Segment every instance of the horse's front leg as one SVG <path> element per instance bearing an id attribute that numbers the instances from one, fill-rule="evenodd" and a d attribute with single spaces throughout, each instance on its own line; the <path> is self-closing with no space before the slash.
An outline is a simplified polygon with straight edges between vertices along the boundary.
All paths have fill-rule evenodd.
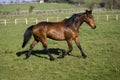
<path id="1" fill-rule="evenodd" d="M 88 56 L 84 53 L 80 44 L 80 42 L 77 36 L 75 39 L 75 42 L 77 46 L 81 52 L 82 56 L 85 58 Z"/>
<path id="2" fill-rule="evenodd" d="M 53 61 L 56 59 L 52 56 L 47 47 L 47 43 L 45 39 L 44 41 L 42 41 L 43 46 L 48 55 L 50 60 Z"/>

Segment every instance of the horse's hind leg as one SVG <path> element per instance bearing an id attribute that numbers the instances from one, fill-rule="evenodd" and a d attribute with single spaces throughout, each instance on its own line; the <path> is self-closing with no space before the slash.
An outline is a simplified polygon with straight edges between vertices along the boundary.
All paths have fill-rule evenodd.
<path id="1" fill-rule="evenodd" d="M 50 58 L 51 62 L 52 61 L 56 60 L 54 58 L 50 53 L 47 47 L 47 44 L 43 42 L 43 46 L 45 50 Z"/>
<path id="2" fill-rule="evenodd" d="M 71 39 L 67 41 L 69 49 L 69 51 L 67 53 L 69 56 L 72 50 L 73 50 L 72 43 L 72 39 Z"/>
<path id="3" fill-rule="evenodd" d="M 68 53 L 63 53 L 62 55 L 63 59 L 65 57 L 63 56 L 70 55 L 71 51 L 73 50 L 72 43 L 72 39 L 68 39 L 67 42 L 69 49 L 67 52 Z"/>
<path id="4" fill-rule="evenodd" d="M 28 52 L 28 53 L 25 54 L 25 59 L 28 59 L 30 57 L 32 50 L 37 43 L 39 42 L 35 40 L 34 40 L 32 44 L 31 43 L 30 48 Z"/>

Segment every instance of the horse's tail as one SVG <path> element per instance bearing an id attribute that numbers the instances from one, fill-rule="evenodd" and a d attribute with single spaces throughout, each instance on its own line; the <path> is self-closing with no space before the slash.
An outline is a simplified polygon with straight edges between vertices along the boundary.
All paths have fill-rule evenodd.
<path id="1" fill-rule="evenodd" d="M 28 28 L 27 29 L 24 34 L 24 38 L 22 46 L 22 48 L 24 48 L 26 44 L 27 44 L 33 33 L 32 32 L 33 26 L 35 25 L 33 25 Z"/>

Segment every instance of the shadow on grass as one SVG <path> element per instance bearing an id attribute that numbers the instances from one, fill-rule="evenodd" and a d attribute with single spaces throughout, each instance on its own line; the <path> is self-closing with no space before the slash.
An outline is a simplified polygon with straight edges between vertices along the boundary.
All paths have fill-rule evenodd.
<path id="1" fill-rule="evenodd" d="M 46 51 L 44 50 L 32 50 L 32 51 L 31 55 L 41 58 L 42 58 L 48 59 L 49 58 L 42 55 L 47 55 Z M 59 59 L 64 57 L 61 57 L 61 55 L 65 53 L 66 53 L 66 51 L 62 49 L 56 48 L 50 48 L 49 51 L 52 55 L 53 54 L 58 55 L 57 59 L 58 57 Z M 22 55 L 24 55 L 29 51 L 27 50 L 23 51 L 20 51 L 15 54 L 19 57 Z M 80 57 L 81 56 L 77 56 L 70 54 L 70 56 L 76 57 Z"/>
<path id="2" fill-rule="evenodd" d="M 44 50 L 32 50 L 31 56 L 32 55 L 33 55 L 37 57 L 48 59 L 47 57 L 41 56 L 43 55 L 47 55 L 46 51 Z M 63 54 L 65 51 L 65 50 L 57 48 L 50 48 L 49 51 L 51 54 L 54 54 L 59 56 Z M 23 51 L 20 51 L 15 54 L 19 57 L 20 57 L 20 56 L 25 54 L 29 51 L 27 50 Z"/>

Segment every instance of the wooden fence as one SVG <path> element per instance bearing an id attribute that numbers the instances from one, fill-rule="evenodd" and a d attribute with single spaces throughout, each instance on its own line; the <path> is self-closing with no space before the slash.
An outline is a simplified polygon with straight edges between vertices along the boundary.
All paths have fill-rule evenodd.
<path id="1" fill-rule="evenodd" d="M 55 17 L 57 18 L 53 17 L 51 17 L 57 20 L 52 20 L 51 18 L 47 18 L 44 20 L 40 20 L 36 18 L 31 18 L 17 19 L 12 20 L 8 19 L 0 19 L 0 24 L 2 24 L 6 25 L 12 23 L 13 24 L 17 24 L 22 23 L 27 24 L 31 23 L 31 22 L 36 24 L 41 21 L 48 21 L 46 22 L 51 21 L 56 21 L 56 22 L 60 21 L 60 17 Z M 105 20 L 103 21 L 115 20 L 119 20 L 119 16 L 117 13 L 116 15 L 112 16 L 114 15 L 97 15 L 94 17 L 96 21 Z M 68 18 L 67 16 L 66 18 Z"/>

